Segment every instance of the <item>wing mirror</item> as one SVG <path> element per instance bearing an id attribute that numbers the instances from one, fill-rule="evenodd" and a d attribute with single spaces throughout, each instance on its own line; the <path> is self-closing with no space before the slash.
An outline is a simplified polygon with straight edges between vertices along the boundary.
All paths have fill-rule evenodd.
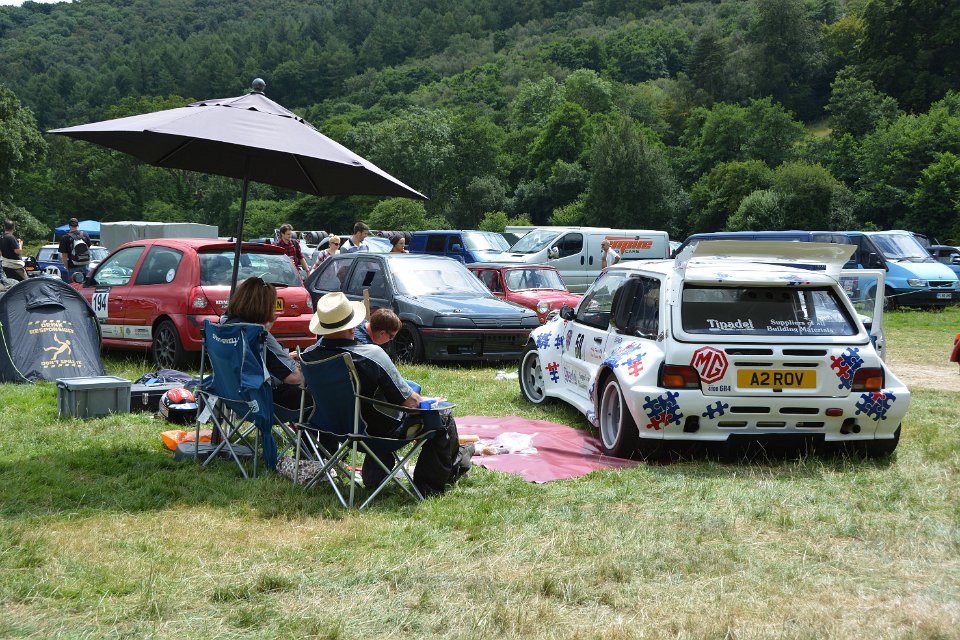
<path id="1" fill-rule="evenodd" d="M 72 282 L 79 283 L 83 283 L 85 280 L 85 275 L 79 272 L 74 272 L 71 278 Z"/>
<path id="2" fill-rule="evenodd" d="M 463 251 L 463 248 L 461 244 L 453 244 L 451 247 L 451 251 L 455 252 L 459 252 Z"/>
<path id="3" fill-rule="evenodd" d="M 560 317 L 565 320 L 575 320 L 575 313 L 573 308 L 565 304 L 561 308 L 559 312 Z"/>

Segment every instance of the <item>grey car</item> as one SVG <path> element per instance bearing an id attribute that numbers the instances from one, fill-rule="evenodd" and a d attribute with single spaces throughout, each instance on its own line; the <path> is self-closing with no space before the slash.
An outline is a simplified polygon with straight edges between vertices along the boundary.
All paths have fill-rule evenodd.
<path id="1" fill-rule="evenodd" d="M 391 347 L 399 359 L 412 362 L 427 360 L 501 360 L 518 359 L 526 343 L 530 331 L 541 324 L 535 312 L 497 298 L 469 271 L 459 262 L 450 258 L 415 254 L 358 252 L 328 258 L 304 283 L 315 304 L 323 294 L 340 290 L 353 300 L 362 300 L 364 289 L 369 292 L 371 309 L 389 308 L 396 312 L 403 324 Z"/>

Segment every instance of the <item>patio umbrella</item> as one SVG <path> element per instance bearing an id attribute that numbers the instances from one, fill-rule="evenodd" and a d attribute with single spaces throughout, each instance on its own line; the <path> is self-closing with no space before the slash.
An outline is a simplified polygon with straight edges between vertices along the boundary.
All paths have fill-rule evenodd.
<path id="1" fill-rule="evenodd" d="M 255 181 L 319 196 L 340 195 L 373 195 L 428 198 L 355 153 L 322 134 L 309 123 L 264 95 L 265 83 L 259 78 L 253 81 L 253 90 L 244 96 L 195 102 L 184 107 L 48 131 L 94 143 L 132 155 L 145 162 L 157 166 L 197 171 L 242 179 L 242 189 L 231 291 L 236 287 L 249 180 Z"/>

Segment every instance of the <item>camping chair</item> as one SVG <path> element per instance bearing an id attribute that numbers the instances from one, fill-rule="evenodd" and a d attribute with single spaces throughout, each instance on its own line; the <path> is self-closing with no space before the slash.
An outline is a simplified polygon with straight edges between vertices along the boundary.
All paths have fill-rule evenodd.
<path id="1" fill-rule="evenodd" d="M 415 409 L 396 405 L 359 395 L 359 380 L 351 355 L 345 353 L 314 363 L 300 362 L 305 387 L 313 395 L 314 405 L 309 421 L 296 424 L 296 474 L 294 481 L 299 484 L 300 461 L 305 457 L 321 461 L 323 465 L 318 473 L 303 486 L 308 489 L 324 479 L 331 485 L 342 506 L 354 507 L 356 483 L 354 477 L 359 452 L 366 453 L 364 464 L 378 464 L 387 475 L 358 508 L 363 509 L 393 481 L 414 499 L 421 501 L 425 498 L 415 485 L 407 467 L 408 463 L 428 439 L 435 436 L 441 428 L 441 414 L 452 409 L 452 405 L 446 405 L 441 409 Z M 361 413 L 361 401 L 378 405 L 404 414 L 422 416 L 422 429 L 417 423 L 418 431 L 404 439 L 379 437 L 368 434 Z M 388 452 L 395 464 L 389 469 L 381 460 Z M 336 444 L 336 448 L 324 446 L 324 441 Z M 348 468 L 345 462 L 348 454 L 352 457 Z M 406 447 L 407 451 L 398 457 L 397 453 Z"/>
<path id="2" fill-rule="evenodd" d="M 197 426 L 198 434 L 196 448 L 197 458 L 205 466 L 215 457 L 222 454 L 234 461 L 245 478 L 249 477 L 241 458 L 252 457 L 252 478 L 257 476 L 257 451 L 262 447 L 264 462 L 270 468 L 276 468 L 278 451 L 276 435 L 280 436 L 283 452 L 294 445 L 293 431 L 284 422 L 296 420 L 295 415 L 278 416 L 279 407 L 274 407 L 270 377 L 265 365 L 265 346 L 266 330 L 262 325 L 245 323 L 215 324 L 205 319 L 202 331 L 201 384 L 196 395 L 199 407 Z M 208 419 L 211 423 L 211 450 L 201 450 L 199 442 L 200 424 Z M 213 374 L 204 378 L 202 369 L 208 357 Z"/>

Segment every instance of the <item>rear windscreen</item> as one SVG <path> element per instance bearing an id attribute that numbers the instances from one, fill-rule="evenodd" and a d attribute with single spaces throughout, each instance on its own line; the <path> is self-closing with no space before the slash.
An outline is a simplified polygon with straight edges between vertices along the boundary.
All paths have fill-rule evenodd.
<path id="1" fill-rule="evenodd" d="M 688 285 L 684 288 L 681 306 L 682 327 L 685 332 L 695 334 L 772 336 L 776 335 L 799 336 L 849 336 L 858 334 L 858 326 L 849 316 L 837 292 L 831 287 L 726 287 Z"/>
<path id="2" fill-rule="evenodd" d="M 238 274 L 238 283 L 247 278 L 256 276 L 271 284 L 285 286 L 300 286 L 302 283 L 290 257 L 283 253 L 244 251 L 240 257 L 240 266 Z M 229 286 L 231 282 L 234 257 L 234 249 L 223 251 L 203 251 L 199 253 L 201 286 Z"/>

